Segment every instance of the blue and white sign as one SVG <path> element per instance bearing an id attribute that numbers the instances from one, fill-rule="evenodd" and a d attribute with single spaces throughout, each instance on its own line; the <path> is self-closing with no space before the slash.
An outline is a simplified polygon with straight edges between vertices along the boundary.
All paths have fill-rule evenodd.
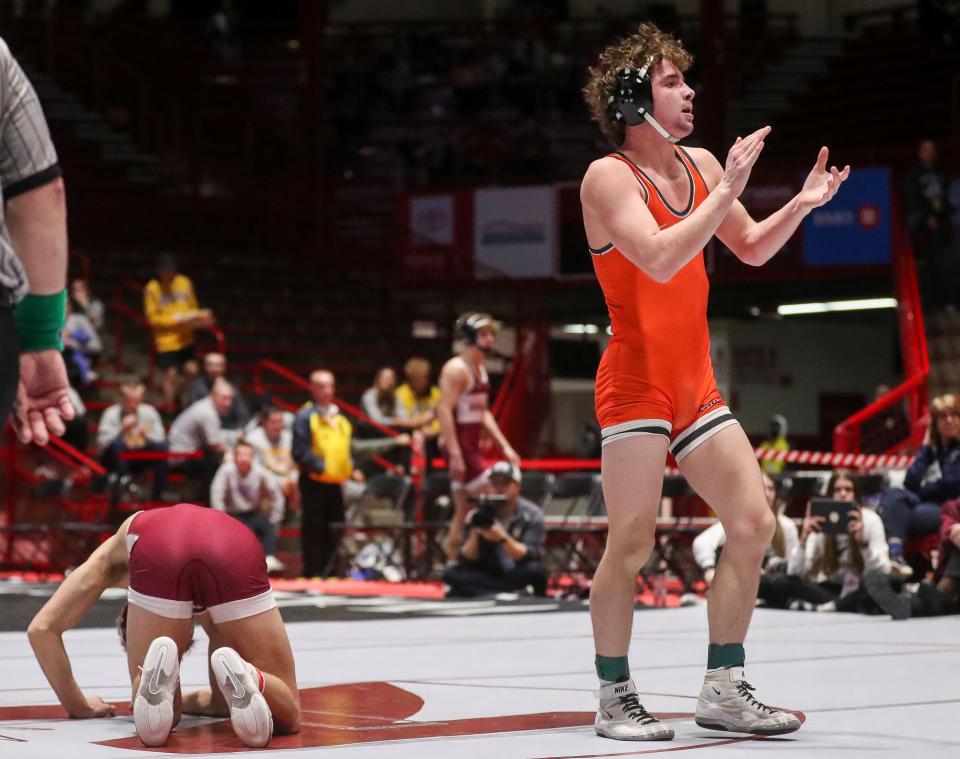
<path id="1" fill-rule="evenodd" d="M 479 189 L 474 192 L 474 250 L 476 275 L 481 278 L 493 277 L 536 278 L 551 277 L 557 274 L 557 252 L 558 246 L 556 192 L 552 186 L 531 186 L 527 187 Z"/>
<path id="2" fill-rule="evenodd" d="M 854 168 L 835 197 L 826 205 L 813 211 L 803 222 L 803 265 L 820 267 L 827 266 L 874 265 L 890 263 L 892 251 L 890 173 L 888 168 Z"/>

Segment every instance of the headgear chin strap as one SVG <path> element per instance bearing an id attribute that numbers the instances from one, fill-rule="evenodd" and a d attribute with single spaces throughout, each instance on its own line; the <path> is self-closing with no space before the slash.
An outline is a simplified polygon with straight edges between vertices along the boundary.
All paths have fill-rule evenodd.
<path id="1" fill-rule="evenodd" d="M 608 104 L 614 109 L 615 117 L 629 126 L 635 126 L 647 121 L 664 139 L 675 144 L 681 139 L 670 134 L 653 116 L 654 105 L 650 69 L 654 60 L 651 55 L 640 69 L 625 68 L 616 78 L 614 93 L 608 98 Z"/>

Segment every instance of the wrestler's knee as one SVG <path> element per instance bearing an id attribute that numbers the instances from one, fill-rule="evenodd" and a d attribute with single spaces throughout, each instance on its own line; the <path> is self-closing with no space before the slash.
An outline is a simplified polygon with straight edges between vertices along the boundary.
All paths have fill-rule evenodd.
<path id="1" fill-rule="evenodd" d="M 619 525 L 616 534 L 608 536 L 605 552 L 605 559 L 634 573 L 638 571 L 649 558 L 654 547 L 654 531 L 649 525 L 639 520 L 631 520 L 624 524 Z"/>
<path id="2" fill-rule="evenodd" d="M 733 544 L 743 547 L 751 547 L 761 552 L 765 550 L 773 537 L 776 526 L 776 517 L 765 504 L 759 504 L 753 508 L 745 509 L 734 516 L 732 523 L 724 526 L 728 544 Z"/>

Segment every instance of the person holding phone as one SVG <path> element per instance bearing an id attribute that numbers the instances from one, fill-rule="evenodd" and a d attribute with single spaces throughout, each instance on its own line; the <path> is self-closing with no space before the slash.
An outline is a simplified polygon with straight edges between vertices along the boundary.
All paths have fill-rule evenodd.
<path id="1" fill-rule="evenodd" d="M 849 472 L 837 469 L 829 480 L 827 495 L 831 500 L 849 502 L 845 531 L 831 531 L 831 525 L 844 523 L 839 517 L 833 524 L 827 515 L 837 504 L 817 515 L 809 503 L 800 534 L 800 542 L 789 557 L 787 574 L 773 595 L 775 600 L 794 608 L 814 608 L 820 611 L 842 611 L 866 613 L 887 613 L 899 620 L 910 616 L 910 599 L 897 593 L 890 580 L 890 562 L 883 523 L 876 513 L 861 506 L 855 480 Z"/>

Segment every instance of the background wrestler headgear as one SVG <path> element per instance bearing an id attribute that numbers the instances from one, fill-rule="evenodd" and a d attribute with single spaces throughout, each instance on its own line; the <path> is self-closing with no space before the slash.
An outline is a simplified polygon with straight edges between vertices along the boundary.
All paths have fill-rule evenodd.
<path id="1" fill-rule="evenodd" d="M 500 328 L 500 323 L 487 313 L 479 312 L 469 312 L 459 317 L 456 323 L 455 329 L 457 337 L 462 338 L 467 344 L 475 345 L 479 331 L 484 328 L 491 328 L 494 332 L 498 332 Z"/>

